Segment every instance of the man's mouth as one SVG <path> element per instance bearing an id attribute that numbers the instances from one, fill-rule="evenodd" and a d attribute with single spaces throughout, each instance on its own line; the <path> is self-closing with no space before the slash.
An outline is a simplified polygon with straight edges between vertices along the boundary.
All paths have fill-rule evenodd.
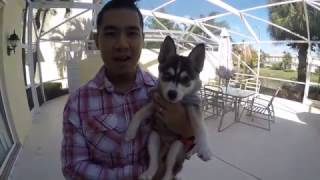
<path id="1" fill-rule="evenodd" d="M 126 62 L 130 60 L 132 58 L 129 56 L 118 56 L 120 57 L 116 57 L 112 58 L 115 60 L 113 61 L 120 62 Z"/>

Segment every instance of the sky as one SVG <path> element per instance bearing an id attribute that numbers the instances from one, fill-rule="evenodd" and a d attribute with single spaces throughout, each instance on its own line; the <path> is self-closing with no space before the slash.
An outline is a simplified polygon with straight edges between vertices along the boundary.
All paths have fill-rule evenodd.
<path id="1" fill-rule="evenodd" d="M 203 15 L 207 16 L 211 12 L 217 12 L 218 14 L 227 12 L 227 11 L 214 5 L 206 0 L 177 0 L 164 8 L 166 13 L 184 17 L 190 17 L 196 19 Z M 219 22 L 223 21 L 227 22 L 231 30 L 250 36 L 252 36 L 238 16 L 234 15 L 228 15 L 223 17 L 215 19 Z M 247 20 L 250 24 L 256 33 L 259 38 L 264 41 L 272 40 L 267 30 L 268 25 L 266 23 L 247 17 Z M 240 10 L 267 4 L 268 0 L 225 0 L 223 1 Z M 291 54 L 296 54 L 296 51 L 289 48 L 285 45 L 262 44 L 261 46 L 262 50 L 270 54 L 277 55 L 281 55 L 283 51 L 287 51 L 293 53 Z M 168 1 L 169 0 L 140 0 L 138 4 L 139 8 L 151 10 Z M 263 9 L 249 11 L 246 13 L 256 16 L 265 20 L 268 20 L 268 8 L 261 8 Z M 233 40 L 240 42 L 243 40 L 249 40 L 235 34 L 231 34 Z"/>
<path id="2" fill-rule="evenodd" d="M 176 0 L 175 2 L 169 5 L 165 9 L 166 13 L 173 14 L 178 16 L 189 17 L 196 19 L 203 15 L 207 16 L 211 12 L 223 13 L 228 12 L 212 4 L 206 0 Z M 234 15 L 229 15 L 221 18 L 217 18 L 216 22 L 223 21 L 227 22 L 231 29 L 242 33 L 250 36 L 250 33 L 246 29 L 244 25 L 238 16 Z M 223 1 L 238 9 L 244 9 L 260 5 L 266 4 L 266 0 L 227 0 Z M 258 21 L 248 18 L 249 23 L 252 24 L 254 30 L 257 31 L 257 34 L 261 39 L 268 40 L 271 39 L 266 31 L 267 27 L 266 23 L 261 23 Z M 152 9 L 166 2 L 165 0 L 141 0 L 139 3 L 139 7 L 145 9 Z M 251 11 L 250 14 L 257 16 L 264 19 L 268 19 L 268 13 L 266 8 L 259 10 Z M 241 41 L 241 37 L 234 36 L 233 38 Z"/>

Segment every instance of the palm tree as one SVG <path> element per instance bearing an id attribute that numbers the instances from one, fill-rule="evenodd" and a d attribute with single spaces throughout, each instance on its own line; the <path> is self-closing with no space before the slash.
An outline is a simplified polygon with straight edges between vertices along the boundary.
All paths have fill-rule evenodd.
<path id="1" fill-rule="evenodd" d="M 34 19 L 38 36 L 38 37 L 42 37 L 41 36 L 50 16 L 55 16 L 57 12 L 56 11 L 55 9 L 46 8 L 46 9 L 41 8 L 37 9 Z M 35 39 L 36 45 L 36 49 L 35 49 L 33 57 L 34 57 L 34 75 L 36 72 L 36 66 L 39 61 L 39 56 L 41 56 L 41 51 L 39 50 L 40 46 L 40 39 L 38 38 L 39 39 Z M 27 3 L 26 8 L 24 14 L 24 20 L 23 24 L 24 28 L 23 33 L 23 41 L 25 42 L 27 23 L 27 12 L 29 5 L 29 3 Z M 65 17 L 69 17 L 71 13 L 71 9 L 70 8 L 66 8 L 65 15 Z M 25 65 L 25 49 L 23 49 L 23 65 Z M 69 2 L 73 2 L 73 0 L 61 0 L 59 1 Z M 35 0 L 30 0 L 33 1 Z"/>
<path id="2" fill-rule="evenodd" d="M 289 70 L 291 69 L 292 59 L 291 54 L 288 52 L 284 52 L 283 60 L 282 61 L 282 65 L 284 70 Z"/>
<path id="3" fill-rule="evenodd" d="M 258 54 L 257 50 L 256 50 L 250 45 L 242 44 L 238 44 L 240 45 L 234 45 L 233 48 L 233 52 L 239 56 L 240 56 L 240 59 L 244 61 L 249 67 L 253 69 L 257 66 L 258 58 Z M 243 65 L 239 66 L 242 67 L 243 71 L 243 73 L 252 74 L 252 72 L 245 66 L 241 66 Z M 238 60 L 233 57 L 233 61 L 235 62 Z"/>
<path id="4" fill-rule="evenodd" d="M 269 19 L 274 23 L 282 26 L 286 28 L 303 36 L 307 37 L 306 17 L 305 16 L 303 2 L 294 3 L 277 6 L 270 7 L 269 12 Z M 298 57 L 299 61 L 298 68 L 298 75 L 297 80 L 301 82 L 305 82 L 306 80 L 307 55 L 308 45 L 307 43 L 288 43 L 287 45 L 292 48 L 298 50 Z M 308 11 L 311 40 L 320 40 L 320 12 L 313 8 L 308 6 Z M 269 32 L 272 37 L 277 40 L 301 40 L 300 38 L 279 29 L 273 26 L 269 26 L 268 29 Z M 269 4 L 270 3 L 282 2 L 284 0 L 269 0 Z M 311 50 L 315 50 L 315 44 L 312 44 Z"/>
<path id="5" fill-rule="evenodd" d="M 86 40 L 89 36 L 92 29 L 92 23 L 90 19 L 78 18 L 80 19 L 74 19 L 68 22 L 67 24 L 67 28 L 65 31 L 60 29 L 55 30 L 49 35 L 51 40 L 60 40 L 69 41 L 70 43 L 63 43 L 62 46 L 54 48 L 56 52 L 55 57 L 55 62 L 58 69 L 60 78 L 63 78 L 63 73 L 65 72 L 67 56 L 66 58 L 66 50 L 70 47 L 71 42 L 75 42 L 71 45 L 76 46 L 77 50 L 74 53 L 73 59 L 80 59 L 80 61 L 82 57 L 85 52 L 85 45 L 84 40 Z"/>

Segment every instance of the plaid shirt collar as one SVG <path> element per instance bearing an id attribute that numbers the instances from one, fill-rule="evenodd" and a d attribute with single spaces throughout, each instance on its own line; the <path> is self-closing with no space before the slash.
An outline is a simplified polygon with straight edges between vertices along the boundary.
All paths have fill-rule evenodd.
<path id="1" fill-rule="evenodd" d="M 100 90 L 104 89 L 108 90 L 106 91 L 112 93 L 114 92 L 114 87 L 112 83 L 109 80 L 107 76 L 105 76 L 106 67 L 103 65 L 93 79 L 89 81 L 88 86 L 88 87 L 93 88 L 100 89 Z M 156 85 L 156 82 L 147 74 L 148 73 L 141 70 L 140 66 L 137 66 L 136 77 L 134 85 L 133 85 L 129 91 L 130 91 L 143 87 L 144 85 L 148 86 L 152 86 L 151 87 Z"/>

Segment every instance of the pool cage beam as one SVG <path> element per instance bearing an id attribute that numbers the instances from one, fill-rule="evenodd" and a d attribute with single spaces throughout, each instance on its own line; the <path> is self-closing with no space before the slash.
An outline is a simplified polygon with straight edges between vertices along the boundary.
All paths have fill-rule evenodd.
<path id="1" fill-rule="evenodd" d="M 230 34 L 234 34 L 241 37 L 248 39 L 254 40 L 253 37 L 249 36 L 243 34 L 232 30 L 227 28 L 225 28 Z M 202 22 L 203 25 L 211 28 L 216 29 L 222 30 L 223 28 L 224 27 L 220 27 L 209 24 Z"/>
<path id="2" fill-rule="evenodd" d="M 244 24 L 250 33 L 254 38 L 257 42 L 259 42 L 259 38 L 257 36 L 255 32 L 252 28 L 250 24 L 248 22 L 245 17 L 240 11 L 224 2 L 220 0 L 206 0 L 213 4 L 230 12 L 233 14 L 237 15 L 241 20 Z"/>
<path id="3" fill-rule="evenodd" d="M 202 23 L 202 22 L 197 20 L 193 20 L 186 18 L 172 15 L 160 12 L 151 12 L 151 10 L 149 10 L 141 9 L 141 13 L 145 16 L 152 16 L 163 19 L 167 19 L 168 20 L 177 22 L 192 25 L 194 25 L 198 27 L 203 30 L 205 29 L 203 28 L 207 29 L 205 26 L 211 27 L 214 28 L 218 28 L 214 26 L 212 26 L 209 24 Z M 247 36 L 239 32 L 237 32 L 227 29 L 230 33 L 236 34 L 240 36 L 248 38 Z M 216 41 L 218 41 L 218 39 L 214 37 L 216 36 L 211 35 L 207 34 L 211 37 Z M 199 23 L 200 25 L 202 27 L 199 27 Z M 250 40 L 252 37 L 249 38 Z M 210 30 L 206 31 L 208 32 Z M 211 31 L 210 33 L 212 34 Z"/>
<path id="4" fill-rule="evenodd" d="M 253 15 L 246 13 L 242 13 L 246 16 L 250 17 L 254 19 L 265 23 L 280 29 L 289 33 L 295 36 L 307 41 L 308 39 L 305 37 L 297 33 L 295 33 L 290 30 L 279 25 L 273 23 L 269 21 L 267 21 L 263 19 Z"/>
<path id="5" fill-rule="evenodd" d="M 27 17 L 28 15 L 27 26 L 27 37 L 28 41 L 27 48 L 27 59 L 29 66 L 30 86 L 34 108 L 33 106 L 33 114 L 35 114 L 39 113 L 39 104 L 36 87 L 34 77 L 35 68 L 34 70 L 33 51 L 32 34 L 34 33 L 32 32 L 33 26 L 33 6 L 31 2 L 32 1 L 28 1 L 29 5 L 28 8 Z"/>
<path id="6" fill-rule="evenodd" d="M 311 45 L 312 45 L 310 41 L 311 40 L 310 35 L 310 29 L 309 18 L 307 6 L 307 0 L 304 0 L 303 2 L 305 18 L 306 20 L 307 33 L 308 39 L 308 47 L 307 54 L 306 65 L 307 63 L 306 71 L 307 69 L 306 75 L 306 79 L 304 91 L 303 103 L 306 104 L 308 101 L 308 97 L 310 85 L 310 78 L 311 74 L 310 72 L 311 68 L 310 64 L 312 60 L 311 53 Z"/>
<path id="7" fill-rule="evenodd" d="M 177 0 L 171 0 L 167 2 L 151 10 L 151 12 L 155 12 L 160 9 L 163 8 L 168 5 L 176 1 Z M 144 22 L 145 24 L 149 16 L 146 16 L 143 20 Z"/>
<path id="8" fill-rule="evenodd" d="M 270 43 L 288 43 L 292 42 L 299 43 L 308 43 L 310 48 L 312 43 L 319 43 L 319 41 L 311 41 L 310 36 L 309 22 L 308 15 L 307 4 L 314 8 L 318 10 L 320 9 L 320 3 L 316 2 L 313 0 L 291 0 L 280 2 L 239 10 L 225 3 L 220 0 L 206 0 L 228 11 L 227 13 L 220 14 L 199 19 L 193 20 L 186 18 L 167 14 L 158 12 L 153 12 L 149 10 L 145 10 L 141 9 L 142 14 L 146 16 L 152 16 L 160 18 L 166 19 L 177 22 L 196 26 L 200 28 L 208 34 L 213 40 L 217 41 L 217 37 L 210 35 L 209 30 L 205 27 L 211 27 L 204 22 L 206 21 L 220 17 L 226 16 L 231 14 L 235 14 L 241 18 L 246 27 L 249 31 L 255 41 L 252 42 L 248 41 L 244 43 L 249 44 L 254 44 L 261 43 L 259 44 Z M 304 9 L 306 18 L 306 22 L 308 34 L 308 38 L 291 31 L 281 26 L 273 24 L 273 23 L 262 19 L 252 15 L 248 13 L 243 13 L 249 11 L 292 3 L 296 3 L 299 2 L 304 2 Z M 247 21 L 245 16 L 248 16 L 252 18 L 263 22 L 280 29 L 285 31 L 304 40 L 302 41 L 297 40 L 295 41 L 262 41 L 257 37 L 255 32 Z M 31 9 L 46 8 L 76 8 L 97 10 L 101 5 L 97 3 L 95 4 L 90 3 L 70 2 L 32 2 L 29 0 L 28 1 L 30 5 Z M 305 82 L 306 86 L 304 100 L 305 101 L 308 93 L 310 80 L 310 70 L 311 66 L 309 65 L 311 62 L 311 49 L 308 49 L 307 67 L 307 81 Z M 249 37 L 241 33 L 235 32 L 231 30 L 227 30 L 231 33 L 236 34 L 240 36 L 248 38 Z M 31 39 L 31 45 L 28 44 L 28 52 L 31 53 L 32 51 L 32 36 Z M 173 3 L 175 1 L 172 0 L 165 3 L 161 6 L 165 6 Z M 33 63 L 32 57 L 28 53 L 28 62 Z M 184 32 L 184 36 L 183 34 L 182 37 L 189 36 L 191 32 Z M 31 17 L 29 13 L 27 18 L 33 18 L 31 13 Z M 239 42 L 235 42 L 231 44 L 239 44 Z M 32 28 L 32 24 L 31 27 L 28 23 L 28 28 Z M 32 33 L 32 29 L 27 31 Z M 160 5 L 156 10 L 160 9 Z M 30 72 L 33 71 L 31 67 Z M 193 39 L 195 39 L 192 34 Z M 27 38 L 30 40 L 30 37 Z M 258 48 L 261 50 L 261 47 Z"/>
<path id="9" fill-rule="evenodd" d="M 289 0 L 291 1 L 286 1 L 274 3 L 260 6 L 252 7 L 254 8 L 249 8 L 241 10 L 237 10 L 241 13 L 254 10 L 276 6 L 287 4 L 299 2 L 304 1 L 302 0 Z M 233 14 L 230 12 L 225 12 L 227 13 L 223 13 L 216 15 L 210 16 L 203 18 L 196 19 L 199 20 L 197 21 L 203 22 L 213 19 L 219 18 L 222 17 Z"/>
<path id="10" fill-rule="evenodd" d="M 66 23 L 69 22 L 74 19 L 91 10 L 92 9 L 86 9 L 88 10 L 84 10 L 84 11 L 77 14 L 73 16 L 68 18 L 57 25 L 53 27 L 45 32 L 41 34 L 41 38 L 42 37 L 49 33 L 53 31 L 57 28 Z"/>

